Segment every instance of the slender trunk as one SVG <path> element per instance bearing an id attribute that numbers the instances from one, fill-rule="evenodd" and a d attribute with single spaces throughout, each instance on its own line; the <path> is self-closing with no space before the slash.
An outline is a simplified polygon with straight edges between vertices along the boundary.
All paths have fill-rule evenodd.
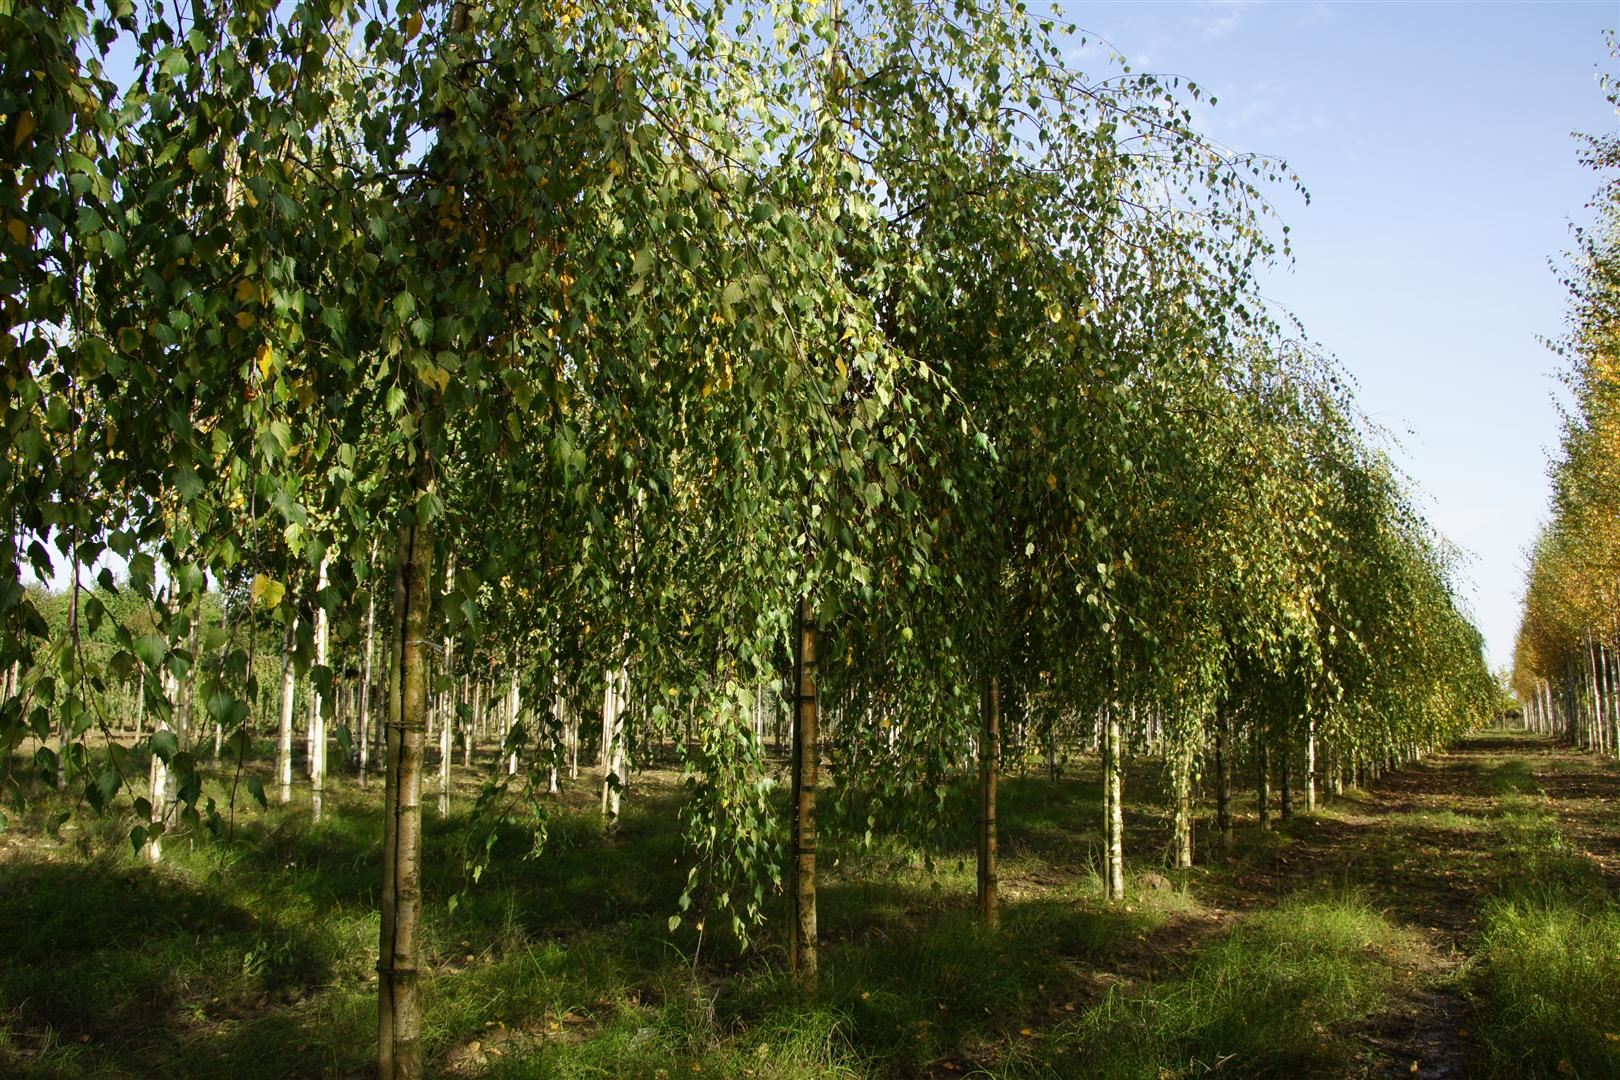
<path id="1" fill-rule="evenodd" d="M 422 1074 L 419 1004 L 417 998 L 418 931 L 422 904 L 420 874 L 421 838 L 421 791 L 428 680 L 426 635 L 431 626 L 433 524 L 423 523 L 402 530 L 396 559 L 394 616 L 390 647 L 394 657 L 389 688 L 379 969 L 378 1073 L 381 1080 L 417 1080 Z M 431 490 L 427 463 L 423 460 L 420 488 Z"/>
<path id="2" fill-rule="evenodd" d="M 453 691 L 447 690 L 439 693 L 440 709 L 438 740 L 439 760 L 438 783 L 438 811 L 441 816 L 448 816 L 450 803 L 450 775 L 453 756 L 453 726 L 455 715 Z"/>
<path id="3" fill-rule="evenodd" d="M 439 769 L 438 810 L 441 817 L 448 816 L 450 804 L 450 775 L 453 756 L 453 735 L 456 718 L 454 683 L 454 642 L 447 633 L 443 639 L 444 675 L 448 688 L 438 694 L 439 707 Z M 454 586 L 454 556 L 446 559 L 446 593 Z"/>
<path id="4" fill-rule="evenodd" d="M 1110 900 L 1122 900 L 1125 894 L 1123 862 L 1123 838 L 1121 728 L 1118 704 L 1112 702 L 1105 706 L 1102 740 L 1105 820 L 1104 825 L 1105 847 L 1105 897 Z"/>
<path id="5" fill-rule="evenodd" d="M 330 709 L 329 692 L 320 690 L 319 677 L 326 678 L 328 687 L 332 686 L 331 673 L 327 668 L 329 637 L 329 626 L 327 613 L 319 598 L 319 593 L 327 587 L 327 561 L 324 556 L 319 566 L 316 592 L 314 637 L 315 657 L 314 662 L 321 675 L 317 677 L 312 671 L 309 724 L 311 753 L 309 770 L 312 784 L 312 819 L 318 822 L 322 819 L 326 765 L 327 737 L 326 722 Z"/>
<path id="6" fill-rule="evenodd" d="M 1217 786 L 1216 797 L 1216 808 L 1217 824 L 1224 846 L 1230 846 L 1233 830 L 1231 808 L 1231 761 L 1229 737 L 1230 719 L 1223 707 L 1216 714 L 1215 769 Z"/>
<path id="7" fill-rule="evenodd" d="M 569 703 L 569 699 L 564 698 L 561 705 L 565 712 L 565 716 L 569 717 L 569 780 L 575 780 L 580 779 L 580 712 Z"/>
<path id="8" fill-rule="evenodd" d="M 1317 754 L 1315 713 L 1307 716 L 1307 735 L 1305 747 L 1305 807 L 1308 814 L 1314 813 L 1317 805 Z"/>
<path id="9" fill-rule="evenodd" d="M 297 619 L 293 618 L 288 624 L 284 636 L 281 673 L 281 690 L 276 767 L 279 792 L 279 802 L 284 805 L 291 802 L 293 725 L 296 687 L 296 674 L 294 664 Z"/>
<path id="10" fill-rule="evenodd" d="M 378 719 L 373 725 L 373 745 L 374 767 L 379 774 L 387 774 L 387 740 L 389 716 L 389 690 L 398 680 L 397 666 L 400 659 L 393 646 L 393 637 L 397 636 L 396 617 L 390 607 L 389 612 L 389 622 L 386 628 L 382 651 L 379 657 L 379 682 L 375 688 L 380 694 L 378 701 Z"/>
<path id="11" fill-rule="evenodd" d="M 1595 639 L 1595 649 L 1594 664 L 1596 680 L 1599 691 L 1599 699 L 1596 717 L 1597 736 L 1596 741 L 1597 748 L 1600 753 L 1606 753 L 1608 748 L 1608 716 L 1610 705 L 1610 691 L 1605 650 L 1601 640 Z"/>
<path id="12" fill-rule="evenodd" d="M 1603 670 L 1604 694 L 1606 706 L 1603 721 L 1603 750 L 1612 755 L 1616 747 L 1616 689 L 1614 665 L 1611 651 L 1600 641 L 1599 652 Z"/>
<path id="13" fill-rule="evenodd" d="M 1187 869 L 1193 865 L 1193 835 L 1192 762 L 1185 759 L 1183 752 L 1179 750 L 1169 754 L 1169 745 L 1166 739 L 1167 760 L 1171 765 L 1174 802 L 1172 825 L 1172 854 L 1173 866 L 1178 869 Z"/>
<path id="14" fill-rule="evenodd" d="M 981 816 L 978 850 L 978 898 L 981 916 L 987 926 L 994 928 L 999 922 L 997 858 L 998 837 L 997 828 L 997 792 L 1000 750 L 1000 692 L 998 676 L 992 675 L 988 681 L 982 707 L 982 728 L 979 748 L 980 768 L 980 802 Z"/>
<path id="15" fill-rule="evenodd" d="M 1600 674 L 1600 646 L 1589 634 L 1588 656 L 1591 675 L 1592 701 L 1589 746 L 1600 753 L 1603 749 L 1603 726 L 1602 722 L 1604 703 Z"/>
<path id="16" fill-rule="evenodd" d="M 164 823 L 170 774 L 166 763 L 154 752 L 150 758 L 149 782 L 150 822 L 156 826 Z M 162 840 L 161 835 L 149 838 L 145 848 L 145 856 L 148 863 L 156 865 L 162 861 Z M 154 732 L 168 730 L 167 724 L 160 722 L 154 726 Z"/>
<path id="17" fill-rule="evenodd" d="M 187 650 L 190 658 L 183 687 L 176 681 L 171 699 L 174 704 L 174 728 L 180 750 L 190 751 L 192 747 L 192 733 L 197 684 L 200 607 L 198 602 L 188 620 Z"/>
<path id="18" fill-rule="evenodd" d="M 610 833 L 617 829 L 620 814 L 622 794 L 625 782 L 624 715 L 624 690 L 627 681 L 623 667 L 607 673 L 603 702 L 603 744 L 604 769 L 601 806 Z"/>
<path id="19" fill-rule="evenodd" d="M 1291 775 L 1291 740 L 1285 738 L 1280 748 L 1279 778 L 1280 782 L 1280 818 L 1284 821 L 1291 820 L 1293 807 Z"/>
<path id="20" fill-rule="evenodd" d="M 817 675 L 818 631 L 812 601 L 807 597 L 801 600 L 795 642 L 795 687 L 796 711 L 792 766 L 791 879 L 789 893 L 791 905 L 789 967 L 800 988 L 812 992 L 817 984 L 818 952 L 816 877 L 816 796 L 819 765 Z"/>
<path id="21" fill-rule="evenodd" d="M 375 586 L 368 590 L 368 600 L 361 682 L 357 712 L 358 738 L 358 770 L 360 787 L 365 788 L 368 784 L 368 777 L 371 725 L 370 716 L 375 630 Z M 372 558 L 375 563 L 375 543 Z"/>
<path id="22" fill-rule="evenodd" d="M 1191 868 L 1194 860 L 1193 853 L 1194 827 L 1191 776 L 1178 765 L 1175 780 L 1175 803 L 1173 823 L 1173 864 L 1175 868 L 1182 869 Z"/>
<path id="23" fill-rule="evenodd" d="M 612 691 L 612 672 L 606 675 L 607 680 L 604 687 L 604 703 L 601 715 L 602 722 L 598 753 L 598 766 L 603 772 L 605 778 L 609 770 L 609 757 L 612 738 L 612 722 L 607 703 Z M 603 800 L 605 813 L 606 792 L 604 788 Z"/>
<path id="24" fill-rule="evenodd" d="M 463 727 L 463 766 L 470 768 L 473 763 L 473 754 L 477 719 L 479 715 L 479 684 L 475 683 L 469 674 L 463 676 L 463 699 L 470 709 L 470 713 Z"/>
<path id="25" fill-rule="evenodd" d="M 213 738 L 212 755 L 213 761 L 217 763 L 221 759 L 223 744 L 223 724 L 216 720 L 212 725 Z M 224 620 L 224 625 L 228 627 L 230 622 L 230 610 L 226 606 L 223 610 Z M 228 654 L 230 649 L 228 640 L 222 648 L 223 654 Z M 199 623 L 201 619 L 202 607 L 199 602 L 198 609 Z M 196 631 L 194 626 L 194 641 Z"/>
<path id="26" fill-rule="evenodd" d="M 552 795 L 560 794 L 561 755 L 567 752 L 564 708 L 558 672 L 553 665 L 551 692 L 549 702 L 550 720 L 545 733 L 549 754 L 549 790 Z M 515 769 L 515 754 L 512 763 Z"/>
<path id="27" fill-rule="evenodd" d="M 157 753 L 153 751 L 150 761 L 149 784 L 150 822 L 162 828 L 167 826 L 176 797 L 174 778 L 167 762 Z M 150 838 L 144 851 L 148 863 L 155 865 L 162 861 L 162 834 Z M 166 700 L 171 706 L 176 696 L 171 687 L 172 677 L 165 667 L 160 673 L 159 684 Z M 154 735 L 161 731 L 173 731 L 173 725 L 161 715 L 154 725 Z"/>
<path id="28" fill-rule="evenodd" d="M 1263 830 L 1271 829 L 1270 814 L 1270 747 L 1262 732 L 1257 729 L 1255 737 L 1257 752 L 1256 756 L 1258 773 L 1256 791 L 1258 815 L 1260 826 Z"/>
<path id="29" fill-rule="evenodd" d="M 518 671 L 514 665 L 510 676 L 509 697 L 507 705 L 506 730 L 503 740 L 503 747 L 511 741 L 511 733 L 519 721 L 521 713 L 521 691 Z M 507 775 L 516 775 L 518 763 L 518 755 L 514 746 L 506 755 Z"/>

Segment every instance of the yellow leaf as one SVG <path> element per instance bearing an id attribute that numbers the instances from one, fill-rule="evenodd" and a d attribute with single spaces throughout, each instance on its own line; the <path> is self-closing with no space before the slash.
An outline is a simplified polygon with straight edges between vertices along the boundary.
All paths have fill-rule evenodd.
<path id="1" fill-rule="evenodd" d="M 15 217 L 8 217 L 6 225 L 7 231 L 13 241 L 19 245 L 25 245 L 28 240 L 28 232 L 25 222 Z"/>
<path id="2" fill-rule="evenodd" d="M 450 372 L 436 365 L 430 365 L 419 370 L 419 377 L 441 393 L 445 390 L 450 379 Z"/>
<path id="3" fill-rule="evenodd" d="M 405 32 L 407 42 L 413 40 L 421 31 L 423 24 L 423 17 L 420 12 L 414 12 L 406 19 Z"/>
<path id="4" fill-rule="evenodd" d="M 243 329 L 248 329 L 254 326 L 256 322 L 256 318 L 253 313 L 245 311 L 236 312 L 235 321 L 238 326 Z"/>
<path id="5" fill-rule="evenodd" d="M 235 290 L 236 299 L 240 302 L 246 302 L 256 297 L 258 292 L 257 288 L 251 280 L 245 277 L 238 280 Z"/>
<path id="6" fill-rule="evenodd" d="M 280 582 L 261 573 L 255 576 L 250 587 L 250 595 L 255 603 L 261 603 L 265 606 L 273 608 L 279 605 L 285 593 L 285 586 Z"/>
<path id="7" fill-rule="evenodd" d="M 1047 485 L 1049 489 L 1055 491 L 1058 484 L 1058 478 L 1053 474 L 1048 474 L 1047 479 Z"/>
<path id="8" fill-rule="evenodd" d="M 256 353 L 256 364 L 262 379 L 268 379 L 274 367 L 275 359 L 273 349 L 269 342 L 263 342 Z"/>
<path id="9" fill-rule="evenodd" d="M 15 149 L 21 146 L 23 142 L 29 138 L 36 128 L 36 121 L 31 111 L 24 109 L 17 117 L 13 140 L 13 148 Z"/>

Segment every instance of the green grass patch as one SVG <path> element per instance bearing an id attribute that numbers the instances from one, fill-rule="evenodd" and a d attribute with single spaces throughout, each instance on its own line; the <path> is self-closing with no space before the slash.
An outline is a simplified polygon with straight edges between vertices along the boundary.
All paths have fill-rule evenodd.
<path id="1" fill-rule="evenodd" d="M 1613 904 L 1598 866 L 1568 845 L 1544 798 L 1526 793 L 1539 790 L 1522 758 L 1499 765 L 1495 776 L 1510 778 L 1492 839 L 1498 895 L 1486 905 L 1472 982 L 1480 1010 L 1479 1039 L 1485 1056 L 1481 1070 L 1500 1077 L 1607 1077 L 1620 1075 L 1620 1024 L 1613 1007 L 1620 998 L 1620 908 Z"/>
<path id="2" fill-rule="evenodd" d="M 1112 990 L 1101 1004 L 1026 1051 L 1028 1060 L 1015 1063 L 1016 1074 L 1113 1078 L 1161 1078 L 1202 1075 L 1216 1070 L 1249 1077 L 1340 1076 L 1351 1064 L 1358 1050 L 1346 1027 L 1384 1006 L 1402 951 L 1411 941 L 1357 897 L 1293 899 L 1253 918 L 1195 955 L 1181 976 L 1144 987 Z"/>
<path id="3" fill-rule="evenodd" d="M 1550 890 L 1539 896 L 1527 895 L 1490 903 L 1478 950 L 1481 1009 L 1479 1033 L 1493 1075 L 1505 1077 L 1620 1077 L 1620 1021 L 1615 1004 L 1620 1001 L 1620 910 L 1611 905 L 1584 911 L 1562 890 Z"/>
<path id="4" fill-rule="evenodd" d="M 1479 816 L 1448 810 L 1423 809 L 1402 811 L 1390 814 L 1391 821 L 1404 828 L 1435 829 L 1451 832 L 1482 833 L 1488 830 L 1491 824 L 1488 820 Z"/>
<path id="5" fill-rule="evenodd" d="M 1513 757 L 1499 763 L 1490 770 L 1485 777 L 1488 788 L 1493 794 L 1500 795 L 1527 794 L 1539 792 L 1540 786 L 1529 761 L 1520 757 Z"/>

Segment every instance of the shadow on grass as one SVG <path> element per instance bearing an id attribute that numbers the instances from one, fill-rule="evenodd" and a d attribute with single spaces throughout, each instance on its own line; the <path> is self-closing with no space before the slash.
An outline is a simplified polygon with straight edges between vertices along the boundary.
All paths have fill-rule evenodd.
<path id="1" fill-rule="evenodd" d="M 104 1067 L 136 1073 L 182 1060 L 195 1036 L 235 1011 L 258 1011 L 271 1001 L 299 1000 L 333 979 L 342 945 L 333 927 L 279 916 L 226 893 L 220 886 L 107 858 L 85 863 L 10 861 L 0 887 L 0 926 L 8 927 L 4 959 L 0 961 L 0 1013 L 7 1033 L 0 1063 L 17 1072 L 37 1066 L 42 1075 L 76 1075 Z M 56 1060 L 32 1062 L 32 1054 L 55 1044 L 68 1050 Z"/>

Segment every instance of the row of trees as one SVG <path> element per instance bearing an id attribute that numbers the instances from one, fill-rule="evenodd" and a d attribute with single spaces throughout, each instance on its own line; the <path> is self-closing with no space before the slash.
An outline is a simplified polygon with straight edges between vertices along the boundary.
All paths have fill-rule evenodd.
<path id="1" fill-rule="evenodd" d="M 1175 862 L 1191 862 L 1196 792 L 1213 787 L 1219 830 L 1231 829 L 1234 767 L 1305 796 L 1417 756 L 1488 713 L 1492 696 L 1476 633 L 1451 599 L 1452 556 L 1419 517 L 1332 368 L 1268 317 L 1252 274 L 1280 254 L 1264 190 L 1293 182 L 1279 162 L 1226 152 L 1190 127 L 1198 87 L 1127 72 L 1089 81 L 1064 61 L 1068 29 L 1002 0 L 777 3 L 259 0 L 167 6 L 46 0 L 6 11 L 0 138 L 3 419 L 0 737 L 9 751 L 34 736 L 43 773 L 109 807 L 128 791 L 148 850 L 170 829 L 222 823 L 199 766 L 204 730 L 240 776 L 258 714 L 277 701 L 277 788 L 287 798 L 300 712 L 316 814 L 334 741 L 360 768 L 383 732 L 379 1066 L 384 1077 L 421 1074 L 417 988 L 422 800 L 431 723 L 442 768 L 476 730 L 496 744 L 477 818 L 490 824 L 576 768 L 583 716 L 595 719 L 610 813 L 637 754 L 665 740 L 688 766 L 689 905 L 746 928 L 785 883 L 790 965 L 815 986 L 818 793 L 828 788 L 864 829 L 938 836 L 957 780 L 978 775 L 981 907 L 996 916 L 996 783 L 1009 743 L 1051 756 L 1096 746 L 1105 767 L 1106 888 L 1124 893 L 1122 756 L 1149 741 L 1166 759 L 1177 804 Z M 788 820 L 770 779 L 762 713 L 780 702 L 790 747 Z M 117 723 L 133 684 L 154 766 L 143 784 Z M 59 632 L 53 634 L 27 576 L 67 582 Z M 128 77 L 102 65 L 134 52 Z"/>
<path id="2" fill-rule="evenodd" d="M 1567 281 L 1570 303 L 1565 336 L 1552 344 L 1567 365 L 1563 374 L 1570 393 L 1558 455 L 1551 464 L 1553 517 L 1542 529 L 1531 551 L 1524 610 L 1516 644 L 1512 681 L 1530 727 L 1609 754 L 1620 754 L 1620 654 L 1620 606 L 1620 382 L 1620 188 L 1611 176 L 1620 163 L 1620 137 L 1611 134 L 1584 140 L 1583 162 L 1610 177 L 1592 205 L 1597 217 L 1591 227 L 1579 230 Z M 1610 103 L 1620 104 L 1611 86 Z"/>

